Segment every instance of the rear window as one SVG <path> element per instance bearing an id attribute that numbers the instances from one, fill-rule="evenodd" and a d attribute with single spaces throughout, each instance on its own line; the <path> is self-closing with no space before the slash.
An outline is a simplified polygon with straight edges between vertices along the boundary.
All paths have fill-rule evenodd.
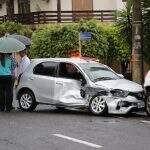
<path id="1" fill-rule="evenodd" d="M 33 68 L 33 73 L 37 75 L 51 76 L 55 76 L 56 72 L 57 64 L 56 62 L 43 62 L 35 66 L 34 70 Z"/>

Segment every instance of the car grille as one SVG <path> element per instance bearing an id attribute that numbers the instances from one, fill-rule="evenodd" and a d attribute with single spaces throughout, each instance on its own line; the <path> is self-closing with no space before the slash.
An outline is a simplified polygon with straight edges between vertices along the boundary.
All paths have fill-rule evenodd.
<path id="1" fill-rule="evenodd" d="M 129 95 L 135 97 L 139 100 L 143 100 L 144 98 L 144 91 L 140 92 L 130 92 Z"/>

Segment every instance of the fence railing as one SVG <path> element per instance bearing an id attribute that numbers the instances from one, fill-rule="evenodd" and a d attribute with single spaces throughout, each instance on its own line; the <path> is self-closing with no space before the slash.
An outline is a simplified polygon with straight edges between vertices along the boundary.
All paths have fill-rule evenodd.
<path id="1" fill-rule="evenodd" d="M 13 20 L 13 21 L 18 22 L 25 24 L 39 24 L 54 23 L 59 22 L 57 23 L 70 22 L 77 22 L 82 19 L 91 19 L 93 18 L 99 20 L 103 22 L 105 21 L 112 22 L 116 21 L 117 17 L 116 16 L 116 11 L 114 10 L 98 10 L 96 11 L 59 11 L 61 12 L 55 11 L 47 11 L 33 12 L 26 14 L 13 14 L 15 15 L 11 16 L 11 19 L 6 15 L 4 16 L 0 16 L 0 22 L 4 22 L 8 20 Z"/>

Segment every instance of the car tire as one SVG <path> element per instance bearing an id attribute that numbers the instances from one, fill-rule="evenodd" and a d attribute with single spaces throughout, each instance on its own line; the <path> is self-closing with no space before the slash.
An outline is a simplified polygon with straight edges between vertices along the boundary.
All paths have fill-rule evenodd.
<path id="1" fill-rule="evenodd" d="M 89 105 L 89 109 L 92 114 L 99 116 L 100 115 L 104 115 L 108 114 L 108 109 L 107 104 L 103 96 L 104 95 L 98 95 L 100 94 L 93 96 L 90 101 Z"/>
<path id="2" fill-rule="evenodd" d="M 33 111 L 36 107 L 37 105 L 34 94 L 32 94 L 34 93 L 28 90 L 25 90 L 23 91 L 19 94 L 18 99 L 19 106 L 21 110 L 29 112 Z"/>
<path id="3" fill-rule="evenodd" d="M 149 94 L 146 99 L 146 112 L 149 117 L 150 115 L 150 94 Z"/>

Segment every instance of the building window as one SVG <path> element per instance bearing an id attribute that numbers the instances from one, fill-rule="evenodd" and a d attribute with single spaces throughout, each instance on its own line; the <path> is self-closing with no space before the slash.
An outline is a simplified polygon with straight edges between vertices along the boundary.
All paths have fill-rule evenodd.
<path id="1" fill-rule="evenodd" d="M 2 9 L 2 4 L 0 2 L 0 9 Z"/>
<path id="2" fill-rule="evenodd" d="M 18 0 L 18 13 L 24 13 L 22 14 L 29 13 L 30 13 L 30 0 Z"/>

